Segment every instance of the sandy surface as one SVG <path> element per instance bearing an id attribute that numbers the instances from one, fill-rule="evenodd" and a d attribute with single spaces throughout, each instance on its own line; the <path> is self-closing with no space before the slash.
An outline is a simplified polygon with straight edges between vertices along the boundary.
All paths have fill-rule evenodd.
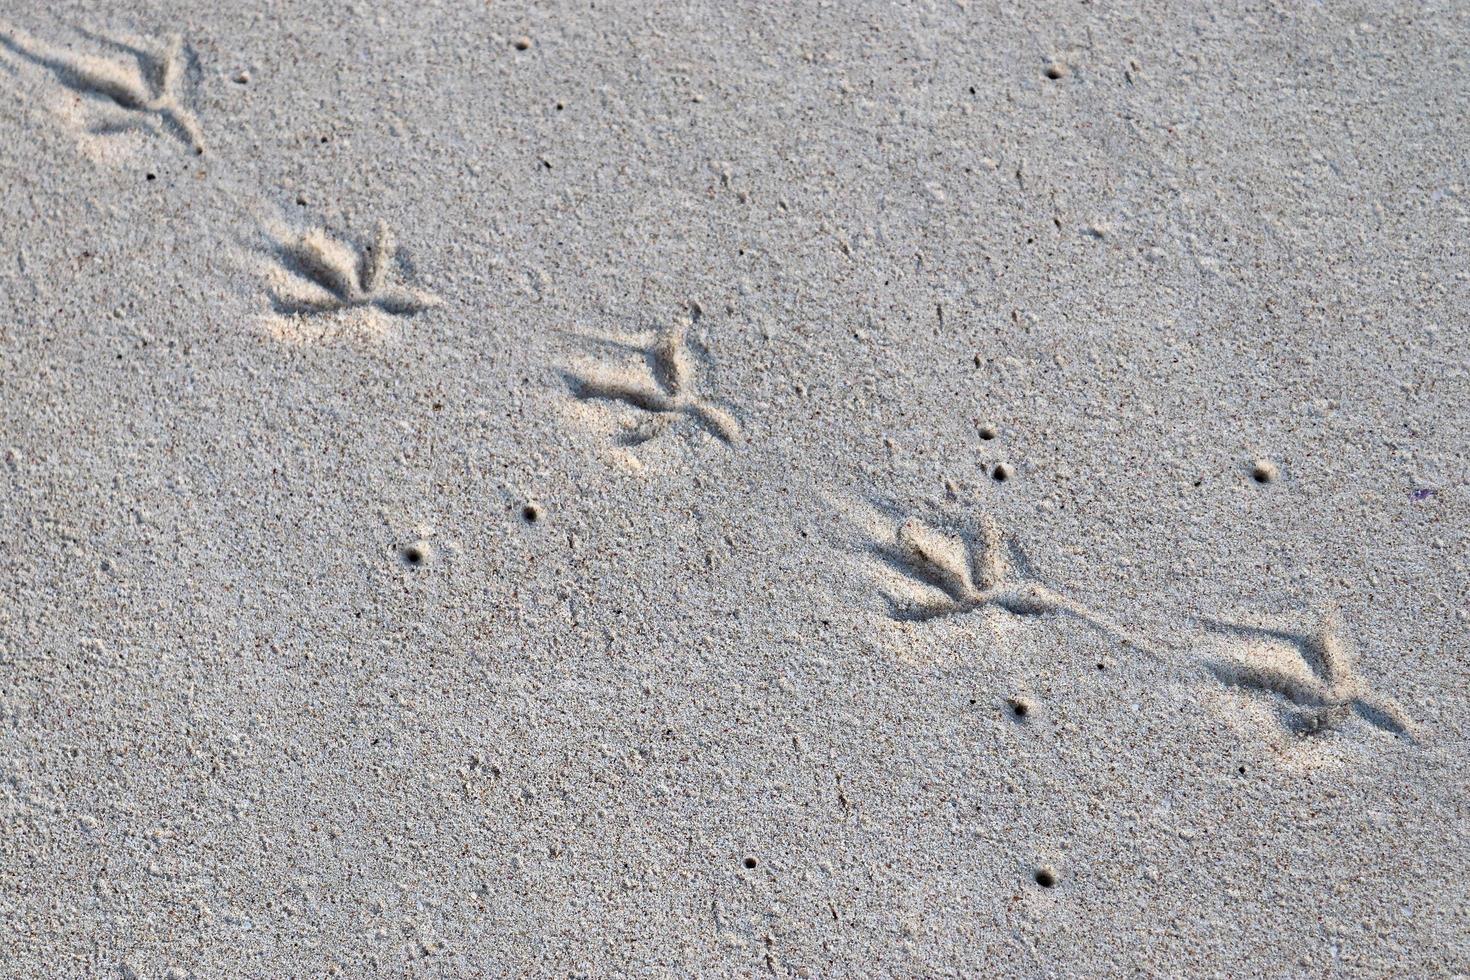
<path id="1" fill-rule="evenodd" d="M 740 4 L 303 3 L 0 3 L 0 973 L 6 977 L 1251 975 L 1432 977 L 1470 973 L 1470 744 L 1467 198 L 1470 15 L 1463 4 Z"/>

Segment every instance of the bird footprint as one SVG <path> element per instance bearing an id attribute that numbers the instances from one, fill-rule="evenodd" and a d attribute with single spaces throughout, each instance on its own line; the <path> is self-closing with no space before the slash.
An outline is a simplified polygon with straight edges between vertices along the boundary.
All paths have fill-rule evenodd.
<path id="1" fill-rule="evenodd" d="M 689 321 L 682 318 L 644 343 L 617 341 L 618 345 L 630 348 L 644 355 L 647 371 L 601 368 L 580 372 L 566 372 L 565 377 L 575 396 L 583 399 L 619 401 L 650 414 L 650 418 L 626 441 L 631 444 L 643 443 L 663 432 L 672 420 L 687 417 L 728 445 L 739 442 L 742 436 L 740 427 L 733 415 L 697 392 L 695 363 L 687 336 Z"/>
<path id="2" fill-rule="evenodd" d="M 276 312 L 283 314 L 319 314 L 354 308 L 373 307 L 391 315 L 411 316 L 437 305 L 440 301 L 432 293 L 390 280 L 396 270 L 396 245 L 387 225 L 379 221 L 373 242 L 358 248 L 333 238 L 320 230 L 313 230 L 277 243 L 277 256 L 291 277 L 274 289 L 272 299 Z"/>
<path id="3" fill-rule="evenodd" d="M 910 579 L 913 586 L 905 600 L 891 597 L 894 618 L 922 621 L 992 607 L 1020 616 L 1060 615 L 1074 618 L 1111 637 L 1150 653 L 1150 648 L 1106 616 L 1034 579 L 1018 546 L 1006 539 L 990 515 L 981 515 L 977 532 L 965 540 L 936 531 L 911 518 L 899 525 L 891 541 L 879 544 L 876 552 L 889 565 Z"/>
<path id="4" fill-rule="evenodd" d="M 110 109 L 123 111 L 123 117 L 98 124 L 93 131 L 108 132 L 156 122 L 197 153 L 204 153 L 203 132 L 196 115 L 185 106 L 181 93 L 185 71 L 191 57 L 180 35 L 166 36 L 160 45 L 146 46 L 98 36 L 93 39 L 127 57 L 119 61 L 51 45 L 7 25 L 0 25 L 0 45 L 26 60 L 46 69 L 65 87 L 104 102 Z"/>
<path id="5" fill-rule="evenodd" d="M 1353 650 L 1342 635 L 1342 622 L 1336 611 L 1327 611 L 1312 630 L 1206 619 L 1208 629 L 1235 637 L 1240 643 L 1209 665 L 1217 679 L 1231 687 L 1261 691 L 1285 700 L 1285 722 L 1294 730 L 1308 735 L 1334 728 L 1354 714 L 1385 731 L 1412 736 L 1413 724 L 1396 702 L 1371 692 L 1355 671 Z"/>

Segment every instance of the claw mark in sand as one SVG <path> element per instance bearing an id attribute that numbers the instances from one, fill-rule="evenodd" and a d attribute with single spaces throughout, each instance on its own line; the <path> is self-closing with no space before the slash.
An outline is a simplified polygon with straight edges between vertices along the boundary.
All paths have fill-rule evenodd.
<path id="1" fill-rule="evenodd" d="M 1354 714 L 1385 731 L 1413 738 L 1413 723 L 1393 701 L 1370 692 L 1354 670 L 1352 648 L 1343 638 L 1339 613 L 1329 609 L 1311 631 L 1273 625 L 1206 620 L 1206 628 L 1239 639 L 1241 649 L 1209 665 L 1217 679 L 1232 687 L 1249 688 L 1277 695 L 1286 701 L 1286 723 L 1301 734 L 1314 734 L 1334 727 Z"/>
<path id="2" fill-rule="evenodd" d="M 690 321 L 680 318 L 670 327 L 642 343 L 617 342 L 644 354 L 647 371 L 598 368 L 580 373 L 568 372 L 563 375 L 576 396 L 582 399 L 619 401 L 651 414 L 651 421 L 625 442 L 635 445 L 649 440 L 663 432 L 671 421 L 680 416 L 687 417 L 725 443 L 734 444 L 741 440 L 741 430 L 733 415 L 696 392 L 694 361 L 687 335 Z"/>
<path id="3" fill-rule="evenodd" d="M 95 38 L 101 43 L 127 56 L 132 60 L 112 60 L 52 46 L 0 22 L 0 45 L 26 60 L 47 69 L 66 87 L 125 111 L 129 117 L 120 122 L 104 122 L 93 131 L 105 133 L 144 124 L 138 117 L 156 117 L 159 124 L 201 155 L 204 151 L 202 128 L 193 112 L 184 106 L 180 92 L 190 55 L 180 35 L 168 35 L 160 46 L 147 47 L 107 38 Z"/>
<path id="4" fill-rule="evenodd" d="M 409 286 L 388 282 L 390 273 L 395 267 L 396 246 L 387 225 L 379 221 L 373 243 L 357 249 L 317 229 L 277 242 L 276 253 L 288 276 L 274 285 L 272 300 L 276 312 L 285 315 L 330 313 L 341 310 L 370 307 L 392 315 L 411 316 L 437 305 L 440 301 L 433 294 Z"/>
<path id="5" fill-rule="evenodd" d="M 1127 645 L 1151 653 L 1155 652 L 1107 617 L 1033 579 L 1024 557 L 1014 543 L 1005 539 L 992 517 L 982 515 L 978 532 L 968 542 L 933 530 L 911 518 L 899 526 L 891 542 L 878 545 L 878 556 L 919 585 L 913 603 L 894 602 L 894 618 L 920 621 L 992 607 L 1020 616 L 1058 615 L 1072 617 Z"/>

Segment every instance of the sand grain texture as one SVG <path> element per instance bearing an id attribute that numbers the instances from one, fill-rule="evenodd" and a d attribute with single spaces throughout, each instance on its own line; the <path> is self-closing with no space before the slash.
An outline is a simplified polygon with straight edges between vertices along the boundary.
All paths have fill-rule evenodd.
<path id="1" fill-rule="evenodd" d="M 1469 974 L 1470 535 L 1466 8 L 1462 5 L 1028 4 L 591 4 L 0 3 L 0 837 L 0 977 L 431 976 L 1461 976 Z"/>

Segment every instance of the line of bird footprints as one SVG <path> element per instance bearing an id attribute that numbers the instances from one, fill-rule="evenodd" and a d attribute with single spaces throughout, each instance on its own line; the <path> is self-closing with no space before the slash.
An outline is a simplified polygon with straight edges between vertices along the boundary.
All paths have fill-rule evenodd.
<path id="1" fill-rule="evenodd" d="M 921 622 L 989 609 L 1020 617 L 1067 617 L 1158 660 L 1172 660 L 1177 648 L 1144 642 L 1111 618 L 1037 580 L 1021 550 L 987 514 L 971 536 L 950 536 L 910 518 L 873 545 L 874 556 L 906 582 L 901 592 L 888 596 L 894 620 Z M 1283 725 L 1306 735 L 1329 730 L 1354 717 L 1387 732 L 1413 738 L 1413 723 L 1397 704 L 1370 691 L 1354 669 L 1352 652 L 1335 611 L 1306 629 L 1289 622 L 1201 621 L 1203 629 L 1224 639 L 1224 650 L 1205 665 L 1221 685 L 1275 698 Z M 0 49 L 50 74 L 56 83 L 85 100 L 90 132 L 101 136 L 137 129 L 167 134 L 198 155 L 206 149 L 198 116 L 186 104 L 186 89 L 198 87 L 199 69 L 192 51 L 177 34 L 153 44 L 85 35 L 113 58 L 52 45 L 0 23 Z M 743 441 L 736 416 L 701 392 L 700 373 L 708 358 L 689 337 L 690 320 L 681 318 L 665 329 L 631 337 L 583 335 L 584 339 L 639 358 L 637 366 L 591 366 L 562 373 L 571 393 L 581 400 L 626 406 L 643 418 L 619 441 L 626 446 L 638 446 L 685 422 L 730 447 Z M 440 304 L 437 297 L 408 283 L 390 229 L 380 222 L 371 241 L 355 245 L 318 230 L 282 235 L 272 243 L 277 267 L 269 297 L 275 314 L 310 318 L 358 309 L 406 319 Z"/>
<path id="2" fill-rule="evenodd" d="M 0 50 L 51 75 L 55 83 L 74 94 L 88 121 L 87 133 L 103 136 L 138 130 L 169 134 L 196 154 L 205 153 L 204 133 L 196 113 L 187 105 L 186 88 L 198 88 L 198 60 L 180 36 L 174 34 L 155 42 L 85 34 L 99 49 L 112 55 L 83 53 L 48 43 L 0 22 Z M 271 306 L 278 315 L 314 316 L 358 309 L 407 318 L 439 304 L 437 296 L 407 283 L 390 229 L 380 221 L 372 241 L 361 245 L 340 240 L 319 229 L 283 235 L 271 243 L 276 266 L 270 291 Z"/>
<path id="3" fill-rule="evenodd" d="M 982 515 L 977 533 L 966 536 L 944 534 L 909 518 L 872 547 L 876 558 L 900 575 L 905 584 L 888 597 L 894 620 L 922 621 L 966 614 L 987 608 L 1022 617 L 1057 616 L 1075 619 L 1120 643 L 1161 661 L 1176 660 L 1178 647 L 1148 643 L 1103 614 L 1037 581 L 1017 543 L 1004 538 L 992 517 Z M 1255 622 L 1200 619 L 1203 629 L 1224 639 L 1220 653 L 1206 661 L 1207 672 L 1227 687 L 1277 698 L 1281 722 L 1293 732 L 1307 736 L 1332 729 L 1354 716 L 1386 732 L 1414 739 L 1414 724 L 1394 701 L 1370 691 L 1355 671 L 1353 650 L 1343 636 L 1340 614 L 1331 609 L 1306 628 L 1288 618 Z"/>

